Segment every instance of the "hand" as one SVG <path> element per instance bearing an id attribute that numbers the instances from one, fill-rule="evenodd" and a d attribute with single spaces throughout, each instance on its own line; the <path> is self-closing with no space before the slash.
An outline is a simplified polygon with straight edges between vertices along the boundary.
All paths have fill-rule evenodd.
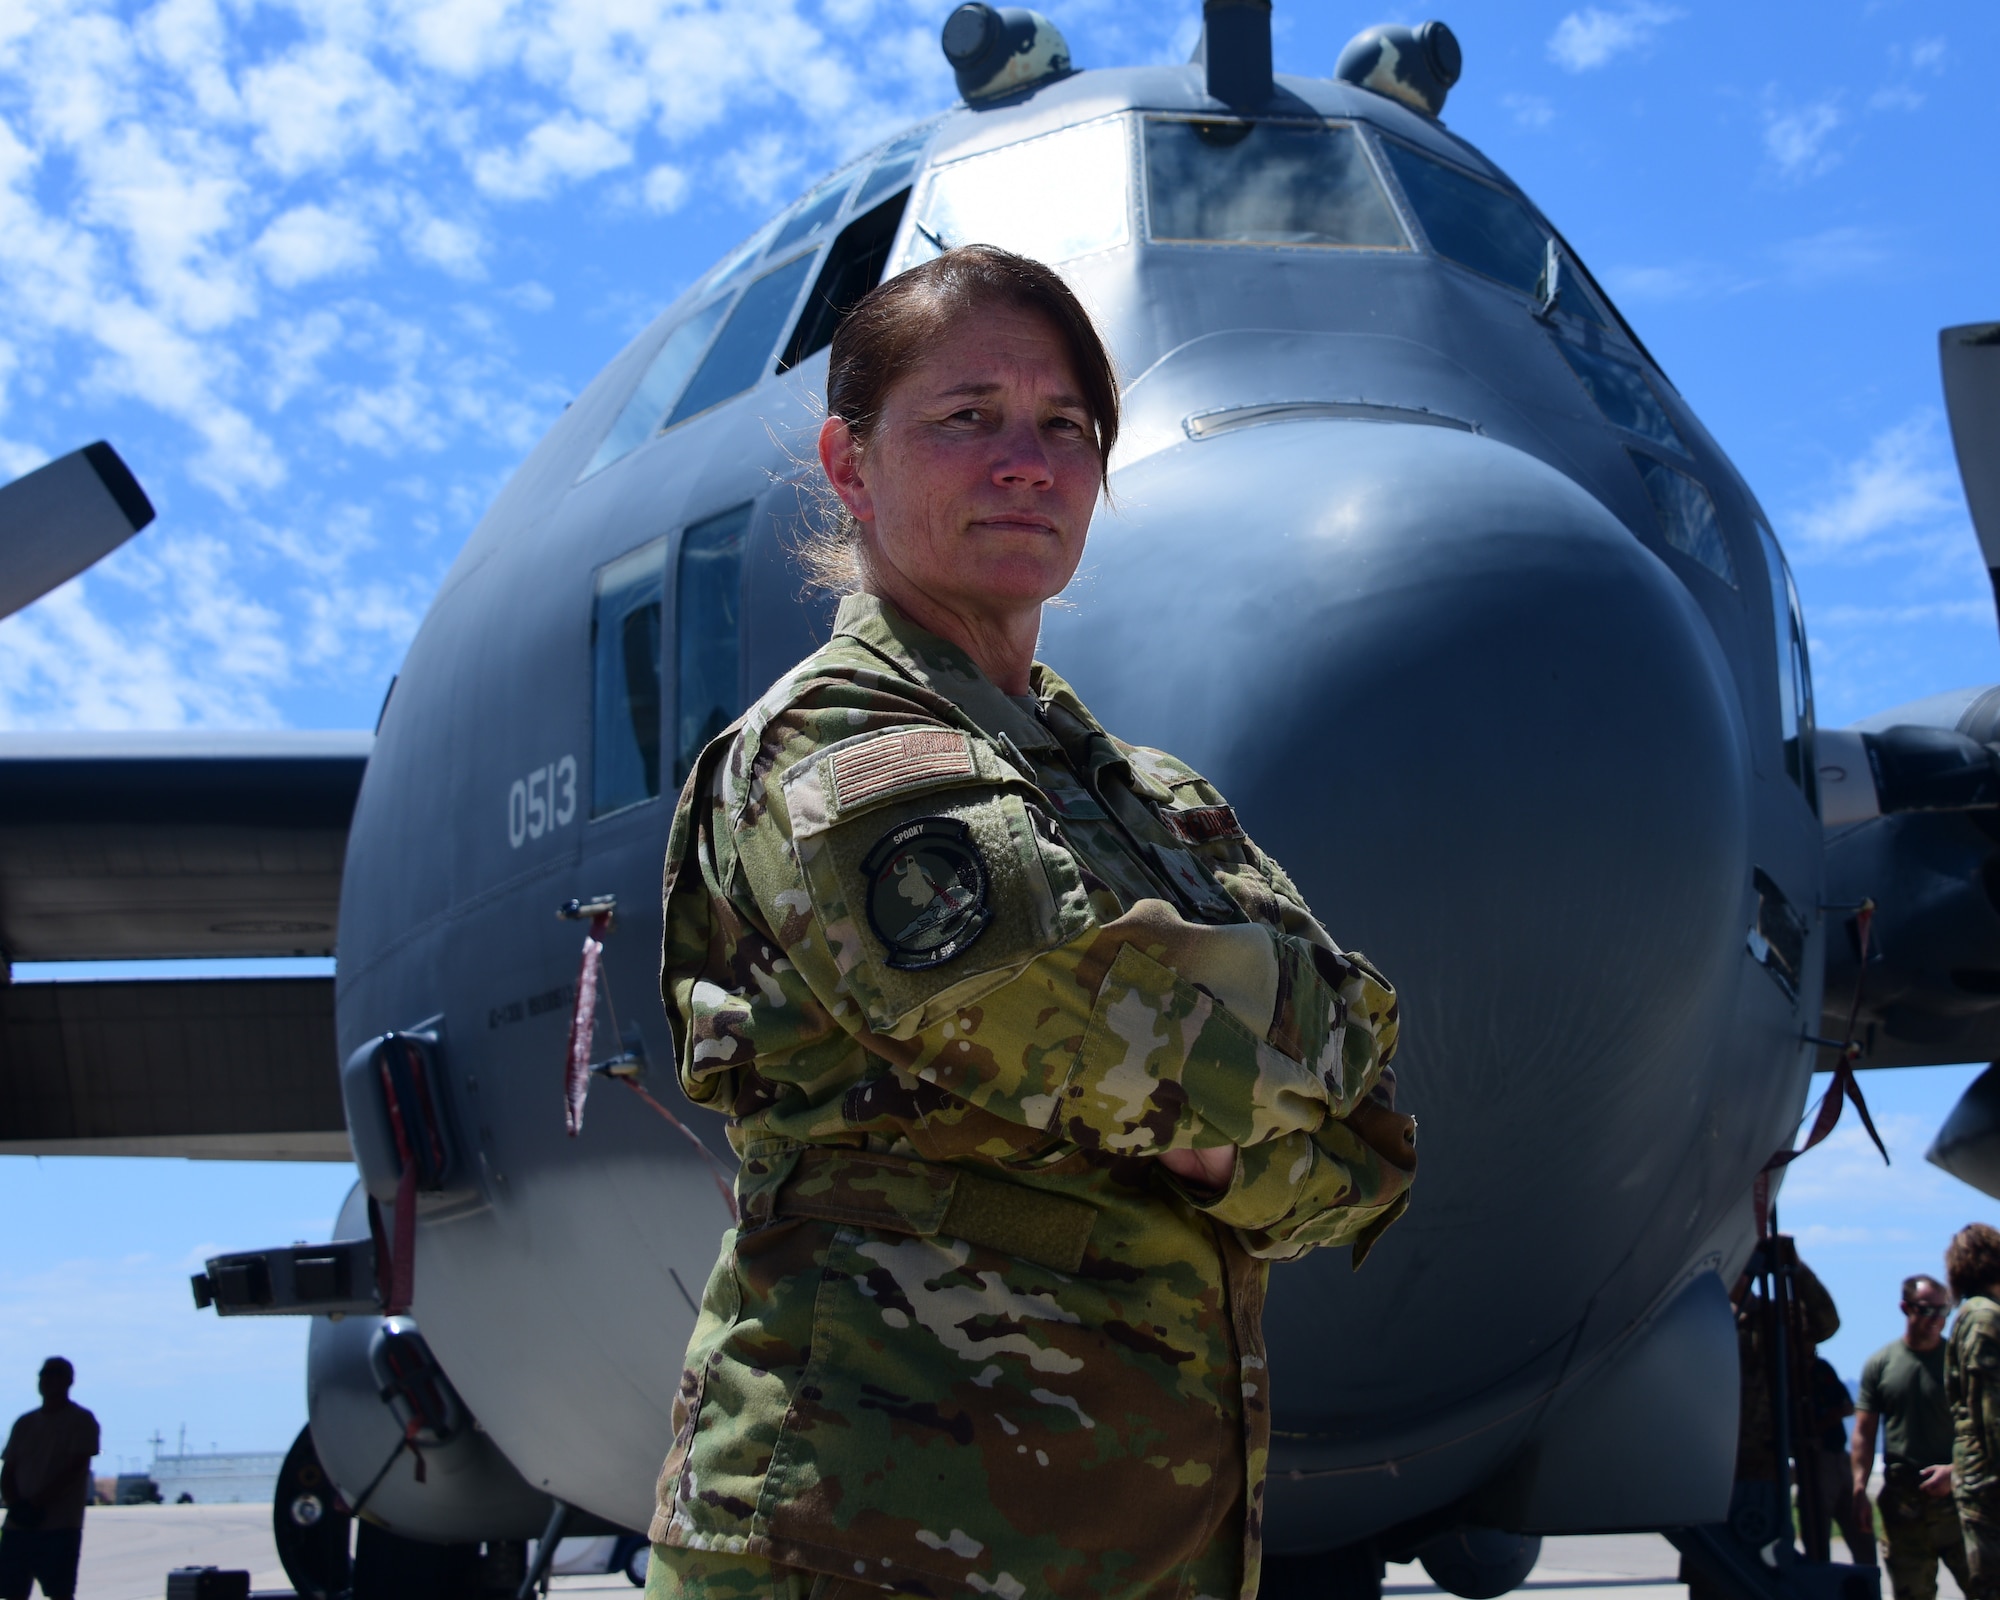
<path id="1" fill-rule="evenodd" d="M 1940 1464 L 1922 1469 L 1920 1484 L 1923 1494 L 1938 1498 L 1948 1497 L 1952 1492 L 1952 1468 L 1950 1464 Z"/>
<path id="2" fill-rule="evenodd" d="M 1236 1160 L 1236 1147 L 1231 1145 L 1210 1149 L 1165 1152 L 1158 1158 L 1166 1169 L 1191 1186 L 1202 1189 L 1220 1191 L 1228 1186 L 1233 1176 Z"/>
<path id="3" fill-rule="evenodd" d="M 1874 1527 L 1873 1510 L 1865 1489 L 1856 1489 L 1853 1498 L 1853 1512 L 1855 1523 L 1873 1543 L 1872 1535 Z M 1860 1559 L 1860 1553 L 1856 1552 L 1856 1559 Z"/>

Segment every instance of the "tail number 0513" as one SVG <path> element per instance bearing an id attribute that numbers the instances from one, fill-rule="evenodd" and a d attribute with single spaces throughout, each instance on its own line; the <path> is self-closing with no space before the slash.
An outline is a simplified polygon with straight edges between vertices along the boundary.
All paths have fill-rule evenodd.
<path id="1" fill-rule="evenodd" d="M 571 823 L 576 818 L 578 766 L 574 755 L 564 755 L 560 760 L 536 769 L 524 778 L 515 779 L 509 788 L 507 812 L 509 843 L 519 850 L 525 842 Z"/>

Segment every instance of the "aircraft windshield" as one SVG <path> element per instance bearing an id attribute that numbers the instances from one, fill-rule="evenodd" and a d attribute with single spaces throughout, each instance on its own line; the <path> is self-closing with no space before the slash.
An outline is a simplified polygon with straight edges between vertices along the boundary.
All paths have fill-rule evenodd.
<path id="1" fill-rule="evenodd" d="M 1128 168 L 1123 118 L 1109 118 L 1061 130 L 953 162 L 936 169 L 925 192 L 910 243 L 893 270 L 901 271 L 949 247 L 970 243 L 992 244 L 1052 264 L 1129 242 L 1126 195 Z"/>
<path id="2" fill-rule="evenodd" d="M 1407 249 L 1407 242 L 1353 129 L 1346 126 L 1187 120 L 1155 117 L 1144 120 L 1148 231 L 1152 240 Z"/>
<path id="3" fill-rule="evenodd" d="M 1437 253 L 1529 295 L 1536 293 L 1546 262 L 1548 233 L 1516 197 L 1389 138 L 1380 142 L 1419 222 Z M 1582 287 L 1580 270 L 1564 287 L 1559 308 L 1600 326 L 1604 322 L 1589 292 Z"/>

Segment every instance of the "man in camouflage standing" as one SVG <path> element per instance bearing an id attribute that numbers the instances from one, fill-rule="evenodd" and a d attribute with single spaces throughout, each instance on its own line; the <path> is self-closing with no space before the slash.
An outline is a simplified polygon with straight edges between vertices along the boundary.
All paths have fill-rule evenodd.
<path id="1" fill-rule="evenodd" d="M 1969 1579 L 1965 1586 L 1968 1600 L 2000 1600 L 2000 1302 L 2000 1230 L 1975 1222 L 1955 1234 L 1946 1253 L 1947 1285 L 1961 1306 L 1950 1337 L 1946 1363 L 1946 1388 L 1954 1427 L 1953 1490 L 1962 1526 Z"/>
<path id="2" fill-rule="evenodd" d="M 1885 1426 L 1883 1489 L 1878 1501 L 1887 1549 L 1886 1566 L 1895 1600 L 1935 1600 L 1938 1591 L 1937 1564 L 1942 1559 L 1963 1591 L 1971 1588 L 1960 1521 L 1952 1495 L 1953 1422 L 1945 1391 L 1944 1327 L 1951 1300 L 1944 1286 L 1931 1276 L 1919 1275 L 1904 1279 L 1900 1304 L 1907 1323 L 1904 1334 L 1872 1355 L 1863 1366 L 1851 1451 L 1857 1526 L 1872 1526 L 1866 1491 L 1874 1458 L 1878 1420 Z"/>

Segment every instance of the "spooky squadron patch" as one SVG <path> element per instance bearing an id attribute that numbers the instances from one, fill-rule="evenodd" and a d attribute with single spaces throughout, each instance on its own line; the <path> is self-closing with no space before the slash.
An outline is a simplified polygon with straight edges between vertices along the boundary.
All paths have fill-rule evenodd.
<path id="1" fill-rule="evenodd" d="M 987 866 L 965 823 L 948 817 L 927 817 L 900 824 L 876 843 L 862 862 L 869 924 L 887 950 L 887 965 L 899 971 L 921 971 L 941 965 L 957 957 L 979 937 L 992 920 Z"/>

